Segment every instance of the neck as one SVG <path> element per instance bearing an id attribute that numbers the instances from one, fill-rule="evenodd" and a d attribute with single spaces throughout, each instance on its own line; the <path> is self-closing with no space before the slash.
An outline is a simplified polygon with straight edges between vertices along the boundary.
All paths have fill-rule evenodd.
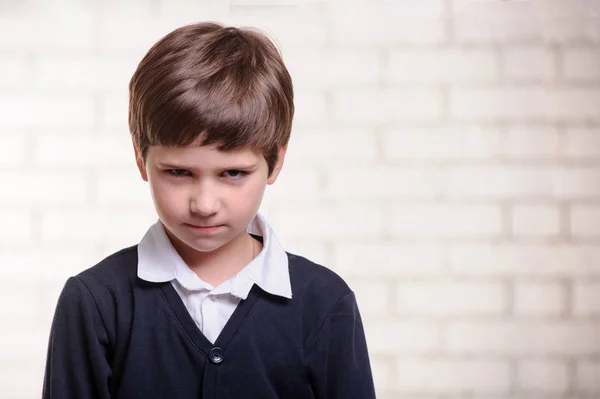
<path id="1" fill-rule="evenodd" d="M 198 275 L 202 280 L 215 287 L 234 276 L 248 264 L 260 251 L 260 243 L 245 231 L 243 231 L 229 243 L 214 251 L 207 253 L 198 252 L 182 243 L 174 244 L 177 240 L 170 237 L 173 244 L 184 261 L 192 271 Z"/>

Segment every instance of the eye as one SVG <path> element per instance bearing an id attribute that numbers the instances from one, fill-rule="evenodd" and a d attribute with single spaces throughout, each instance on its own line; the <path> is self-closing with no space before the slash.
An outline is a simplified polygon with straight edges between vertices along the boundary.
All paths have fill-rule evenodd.
<path id="1" fill-rule="evenodd" d="M 249 174 L 249 172 L 238 170 L 229 170 L 224 172 L 225 175 L 232 180 L 239 180 Z"/>
<path id="2" fill-rule="evenodd" d="M 171 170 L 166 170 L 166 173 L 173 176 L 177 178 L 188 176 L 191 176 L 191 172 L 189 170 L 181 169 L 169 169 Z"/>

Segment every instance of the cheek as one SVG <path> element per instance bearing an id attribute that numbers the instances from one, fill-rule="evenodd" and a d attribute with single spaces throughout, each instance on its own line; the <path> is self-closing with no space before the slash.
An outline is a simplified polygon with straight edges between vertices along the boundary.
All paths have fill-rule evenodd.
<path id="1" fill-rule="evenodd" d="M 172 186 L 160 180 L 153 180 L 151 186 L 152 196 L 156 207 L 160 209 L 163 213 L 172 214 L 177 212 L 178 204 L 180 204 L 181 190 L 176 189 Z"/>
<path id="2" fill-rule="evenodd" d="M 238 203 L 238 207 L 247 211 L 252 211 L 257 210 L 260 205 L 263 196 L 265 191 L 265 186 L 262 182 L 254 183 L 255 184 L 250 184 L 244 189 L 240 195 L 236 195 L 236 202 Z"/>

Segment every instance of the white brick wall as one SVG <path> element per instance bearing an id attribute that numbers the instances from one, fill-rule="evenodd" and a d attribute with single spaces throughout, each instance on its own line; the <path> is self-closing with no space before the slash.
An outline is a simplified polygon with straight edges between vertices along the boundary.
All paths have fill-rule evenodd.
<path id="1" fill-rule="evenodd" d="M 525 392 L 539 393 L 547 393 L 564 394 L 568 387 L 568 370 L 567 365 L 563 362 L 547 360 L 543 361 L 537 360 L 531 361 L 523 361 L 518 366 L 518 383 L 521 390 Z"/>
<path id="2" fill-rule="evenodd" d="M 564 283 L 559 280 L 553 281 L 530 281 L 523 279 L 515 284 L 513 302 L 514 311 L 517 316 L 534 317 L 559 316 L 565 312 L 567 308 L 567 290 Z"/>
<path id="3" fill-rule="evenodd" d="M 286 165 L 279 181 L 267 189 L 263 209 L 286 247 L 338 271 L 356 291 L 372 355 L 378 397 L 385 399 L 591 399 L 600 396 L 600 25 L 597 19 L 600 1 L 363 0 L 351 1 L 307 0 L 145 0 L 88 2 L 83 0 L 0 1 L 0 226 L 0 276 L 6 287 L 0 294 L 0 399 L 39 398 L 49 326 L 58 294 L 66 278 L 88 267 L 116 249 L 136 243 L 155 217 L 147 185 L 138 177 L 127 127 L 127 82 L 147 48 L 172 29 L 195 20 L 208 19 L 263 28 L 276 39 L 295 81 L 297 115 Z"/>

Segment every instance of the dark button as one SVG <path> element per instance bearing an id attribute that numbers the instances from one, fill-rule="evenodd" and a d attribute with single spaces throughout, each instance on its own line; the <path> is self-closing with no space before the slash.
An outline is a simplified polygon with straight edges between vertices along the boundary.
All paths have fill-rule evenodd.
<path id="1" fill-rule="evenodd" d="M 221 348 L 217 347 L 214 347 L 209 353 L 209 358 L 212 363 L 217 364 L 221 363 L 223 360 L 223 352 Z"/>

